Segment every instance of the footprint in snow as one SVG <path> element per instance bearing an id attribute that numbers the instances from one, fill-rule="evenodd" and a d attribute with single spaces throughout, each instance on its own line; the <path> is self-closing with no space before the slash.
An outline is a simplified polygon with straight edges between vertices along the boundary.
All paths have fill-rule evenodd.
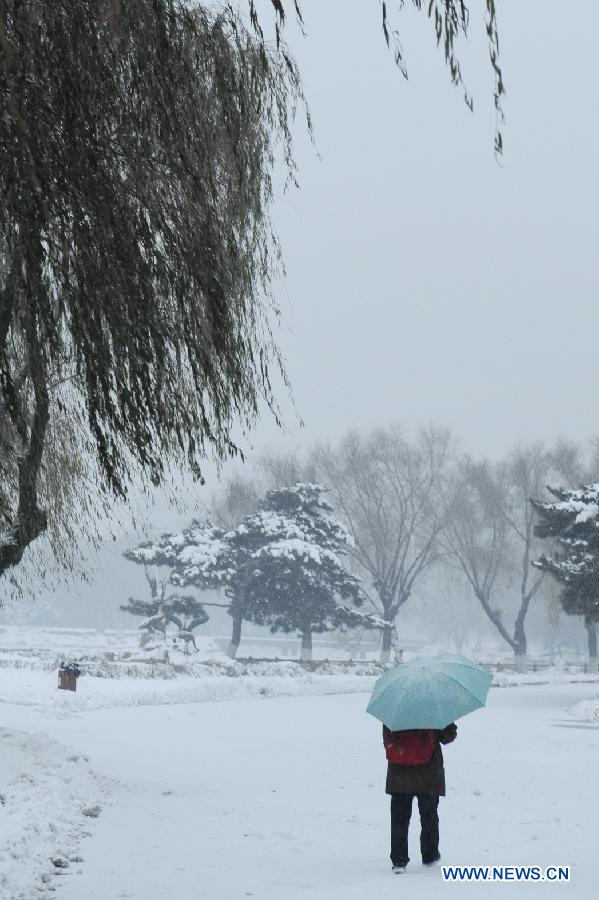
<path id="1" fill-rule="evenodd" d="M 87 817 L 94 818 L 98 818 L 102 810 L 101 806 L 96 805 L 82 809 L 82 814 Z"/>

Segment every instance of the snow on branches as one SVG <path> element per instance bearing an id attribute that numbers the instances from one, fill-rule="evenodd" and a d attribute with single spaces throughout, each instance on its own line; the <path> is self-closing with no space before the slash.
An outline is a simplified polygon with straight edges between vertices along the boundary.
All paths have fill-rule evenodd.
<path id="1" fill-rule="evenodd" d="M 223 587 L 229 602 L 228 610 L 233 619 L 233 634 L 230 653 L 235 655 L 241 637 L 241 624 L 245 620 L 270 627 L 272 631 L 299 632 L 302 636 L 305 659 L 310 657 L 312 633 L 351 627 L 381 628 L 386 623 L 378 617 L 359 611 L 366 598 L 361 580 L 346 569 L 342 560 L 353 544 L 350 534 L 336 518 L 321 485 L 299 483 L 291 487 L 269 491 L 256 512 L 245 517 L 237 527 L 225 532 L 208 522 L 194 521 L 180 532 L 166 533 L 154 541 L 146 541 L 124 555 L 133 561 L 145 565 L 169 567 L 167 582 L 180 588 L 191 586 L 203 590 Z M 166 615 L 165 622 L 177 622 L 167 609 L 166 588 L 160 612 L 152 610 L 154 618 Z M 140 601 L 130 601 L 129 611 L 149 615 L 151 610 L 131 605 Z"/>
<path id="2" fill-rule="evenodd" d="M 367 616 L 361 616 L 355 608 L 361 606 L 365 598 L 360 579 L 348 572 L 341 561 L 353 541 L 342 524 L 334 517 L 332 508 L 324 496 L 324 488 L 315 484 L 299 483 L 292 487 L 269 491 L 258 511 L 246 517 L 238 527 L 223 537 L 229 547 L 220 564 L 229 572 L 228 590 L 232 603 L 232 613 L 262 625 L 268 625 L 272 631 L 300 632 L 302 636 L 302 656 L 310 659 L 312 633 L 331 630 L 345 623 L 353 625 L 370 623 Z"/>
<path id="3" fill-rule="evenodd" d="M 533 500 L 531 502 L 539 517 L 535 533 L 542 538 L 554 539 L 557 546 L 555 552 L 544 555 L 532 564 L 550 573 L 563 585 L 561 600 L 565 612 L 572 615 L 583 615 L 586 622 L 599 622 L 599 482 L 583 486 L 580 490 L 548 489 L 556 500 L 544 502 Z"/>
<path id="4" fill-rule="evenodd" d="M 125 557 L 135 562 L 148 565 L 167 566 L 171 569 L 171 581 L 181 586 L 193 585 L 201 588 L 205 586 L 205 573 L 209 565 L 214 563 L 216 557 L 222 550 L 222 531 L 210 523 L 193 520 L 190 526 L 180 532 L 163 533 L 156 541 L 143 542 L 135 548 L 124 553 Z"/>
<path id="5" fill-rule="evenodd" d="M 121 609 L 145 618 L 140 627 L 149 635 L 160 632 L 165 640 L 168 625 L 172 623 L 177 629 L 178 637 L 184 641 L 187 650 L 192 643 L 195 648 L 194 629 L 205 623 L 209 618 L 200 600 L 191 595 L 167 594 L 168 585 L 182 587 L 193 586 L 204 591 L 216 585 L 218 579 L 205 573 L 206 568 L 214 561 L 221 547 L 220 539 L 222 532 L 209 523 L 194 520 L 189 527 L 180 532 L 163 533 L 156 541 L 147 541 L 124 553 L 125 557 L 145 567 L 152 600 L 142 601 L 132 598 Z M 168 567 L 169 573 L 159 582 L 157 577 L 149 574 L 147 566 Z"/>

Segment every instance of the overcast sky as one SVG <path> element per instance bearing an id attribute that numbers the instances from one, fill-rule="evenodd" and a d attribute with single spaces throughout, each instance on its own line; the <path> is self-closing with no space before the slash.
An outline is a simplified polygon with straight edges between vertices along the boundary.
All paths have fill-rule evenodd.
<path id="1" fill-rule="evenodd" d="M 302 189 L 278 198 L 275 214 L 287 264 L 287 279 L 277 289 L 283 316 L 278 334 L 304 428 L 300 429 L 290 403 L 280 396 L 287 427 L 282 433 L 266 414 L 251 438 L 257 453 L 268 447 L 300 447 L 341 435 L 348 428 L 403 422 L 410 432 L 427 420 L 451 426 L 469 451 L 497 458 L 515 442 L 563 435 L 580 441 L 598 432 L 596 344 L 599 327 L 597 256 L 599 189 L 596 158 L 599 64 L 595 43 L 599 27 L 599 5 L 593 0 L 565 4 L 556 0 L 497 0 L 506 91 L 505 155 L 499 166 L 493 155 L 494 120 L 491 73 L 480 12 L 484 0 L 473 3 L 470 39 L 459 50 L 476 113 L 468 113 L 460 92 L 452 88 L 425 16 L 407 8 L 397 17 L 411 78 L 404 82 L 383 42 L 378 0 L 302 0 L 307 37 L 290 20 L 285 33 L 301 68 L 313 116 L 320 159 L 298 123 L 296 148 Z M 78 624 L 104 622 L 130 592 L 145 591 L 142 573 L 122 559 L 121 552 L 132 536 L 107 544 L 99 559 L 90 561 L 91 584 L 59 591 L 53 601 L 58 614 Z M 158 531 L 177 526 L 179 515 L 161 502 L 148 516 Z M 190 501 L 209 496 L 216 479 L 210 466 L 206 490 L 184 489 Z"/>
<path id="2" fill-rule="evenodd" d="M 254 444 L 300 445 L 341 433 L 350 426 L 367 426 L 399 420 L 411 428 L 429 419 L 452 427 L 473 452 L 497 457 L 516 441 L 564 435 L 579 440 L 599 431 L 595 415 L 598 389 L 594 345 L 599 329 L 597 257 L 599 182 L 597 172 L 597 131 L 599 64 L 595 43 L 599 27 L 599 5 L 591 0 L 567 4 L 553 0 L 498 0 L 502 61 L 507 89 L 504 159 L 498 166 L 493 153 L 492 79 L 478 3 L 472 5 L 470 39 L 460 50 L 468 85 L 477 104 L 473 115 L 466 109 L 459 91 L 451 87 L 426 17 L 407 8 L 397 17 L 411 78 L 405 83 L 384 46 L 377 0 L 347 0 L 342 4 L 302 0 L 307 36 L 303 40 L 291 24 L 287 36 L 300 65 L 314 120 L 319 159 L 299 129 L 297 147 L 302 188 L 280 200 L 275 213 L 287 263 L 287 279 L 280 292 L 283 317 L 279 338 L 305 428 L 300 430 L 286 405 L 288 433 L 281 436 L 266 416 L 254 436 Z"/>

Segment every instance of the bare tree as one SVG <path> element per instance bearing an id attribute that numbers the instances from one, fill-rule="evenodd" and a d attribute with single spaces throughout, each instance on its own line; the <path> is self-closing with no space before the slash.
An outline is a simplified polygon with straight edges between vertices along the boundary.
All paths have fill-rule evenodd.
<path id="1" fill-rule="evenodd" d="M 265 490 L 270 490 L 288 487 L 300 483 L 314 483 L 318 481 L 318 475 L 317 468 L 313 460 L 308 456 L 303 455 L 297 450 L 290 451 L 270 451 L 262 454 L 257 460 L 256 467 L 265 486 Z"/>
<path id="2" fill-rule="evenodd" d="M 544 497 L 546 484 L 552 469 L 552 458 L 541 443 L 529 445 L 520 445 L 513 449 L 506 460 L 497 467 L 497 477 L 500 486 L 495 495 L 511 532 L 513 540 L 510 556 L 518 573 L 519 599 L 513 634 L 513 645 L 517 668 L 524 668 L 526 664 L 527 644 L 525 623 L 530 604 L 539 590 L 545 575 L 532 567 L 532 561 L 538 554 L 538 539 L 534 533 L 535 513 L 530 503 L 530 497 Z"/>
<path id="3" fill-rule="evenodd" d="M 250 474 L 245 475 L 237 471 L 225 481 L 218 490 L 213 491 L 209 507 L 209 519 L 225 531 L 235 529 L 245 517 L 255 512 L 263 496 L 264 492 L 258 479 Z"/>
<path id="4" fill-rule="evenodd" d="M 564 487 L 577 488 L 584 482 L 592 481 L 592 472 L 595 467 L 592 460 L 586 459 L 581 445 L 573 441 L 561 437 L 557 439 L 547 453 L 550 464 L 553 471 L 553 479 Z M 591 456 L 596 456 L 596 443 L 591 442 Z M 543 488 L 547 487 L 545 482 Z M 534 494 L 530 496 L 538 496 Z"/>
<path id="5" fill-rule="evenodd" d="M 342 514 L 354 540 L 353 557 L 369 577 L 371 584 L 370 599 L 374 609 L 380 611 L 389 625 L 384 628 L 380 662 L 389 663 L 393 643 L 397 646 L 396 618 L 400 608 L 407 602 L 417 581 L 436 561 L 439 555 L 439 538 L 452 513 L 452 499 L 446 492 L 453 453 L 453 442 L 448 430 L 431 427 L 422 429 L 415 441 L 407 441 L 399 427 L 377 430 L 365 436 L 355 432 L 349 432 L 337 447 L 320 447 L 313 456 L 338 511 Z"/>
<path id="6" fill-rule="evenodd" d="M 535 532 L 535 513 L 529 501 L 531 496 L 544 496 L 546 482 L 553 469 L 552 456 L 542 445 L 538 443 L 514 447 L 505 461 L 496 465 L 464 459 L 459 466 L 460 499 L 456 508 L 456 514 L 448 526 L 445 537 L 448 550 L 447 563 L 461 570 L 485 613 L 498 632 L 514 652 L 516 667 L 522 670 L 526 665 L 527 648 L 526 619 L 531 603 L 539 591 L 544 579 L 544 574 L 531 566 L 540 549 Z M 509 628 L 505 621 L 515 581 L 517 588 L 513 628 Z M 570 452 L 561 461 L 572 459 Z"/>
<path id="7" fill-rule="evenodd" d="M 516 641 L 503 622 L 503 609 L 496 599 L 501 580 L 507 570 L 510 548 L 509 526 L 503 510 L 503 503 L 500 497 L 501 486 L 495 477 L 491 466 L 488 462 L 476 463 L 467 458 L 461 460 L 456 472 L 458 495 L 453 514 L 444 531 L 443 540 L 447 551 L 444 562 L 462 572 L 485 613 L 503 638 L 516 652 Z"/>

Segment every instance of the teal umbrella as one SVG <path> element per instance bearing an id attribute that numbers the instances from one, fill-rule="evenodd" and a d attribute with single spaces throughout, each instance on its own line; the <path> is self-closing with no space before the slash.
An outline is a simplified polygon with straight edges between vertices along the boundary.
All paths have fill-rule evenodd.
<path id="1" fill-rule="evenodd" d="M 492 681 L 492 675 L 463 656 L 444 652 L 433 656 L 418 657 L 387 672 L 376 680 L 366 711 L 381 721 L 391 730 L 428 729 L 441 729 L 457 719 L 485 705 L 487 693 Z"/>

